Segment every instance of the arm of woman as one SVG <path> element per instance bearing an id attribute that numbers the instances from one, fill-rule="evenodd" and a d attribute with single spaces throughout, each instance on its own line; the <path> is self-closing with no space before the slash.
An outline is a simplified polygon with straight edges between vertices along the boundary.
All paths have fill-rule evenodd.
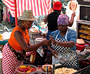
<path id="1" fill-rule="evenodd" d="M 70 32 L 69 30 L 69 34 L 68 37 L 69 35 L 68 39 L 69 37 L 68 42 L 60 42 L 56 41 L 51 38 L 52 43 L 54 43 L 56 45 L 66 47 L 70 47 L 70 48 L 74 47 L 76 42 L 77 36 L 76 32 L 71 30 Z"/>
<path id="2" fill-rule="evenodd" d="M 70 28 L 73 24 L 75 15 L 75 12 L 73 12 L 71 18 L 69 22 L 69 26 Z"/>
<path id="3" fill-rule="evenodd" d="M 74 47 L 75 43 L 74 41 L 63 42 L 59 42 L 52 39 L 51 38 L 52 43 L 56 45 L 66 47 L 70 47 L 70 48 Z"/>
<path id="4" fill-rule="evenodd" d="M 62 42 L 57 42 L 59 41 L 55 42 L 58 44 L 55 44 L 61 46 L 66 47 L 70 47 L 70 48 L 74 47 L 75 43 L 74 41 Z"/>
<path id="5" fill-rule="evenodd" d="M 45 24 L 47 23 L 48 16 L 46 16 L 44 20 Z"/>
<path id="6" fill-rule="evenodd" d="M 17 41 L 20 45 L 26 52 L 30 51 L 34 50 L 33 51 L 38 49 L 40 46 L 44 45 L 48 45 L 50 41 L 49 40 L 45 40 L 37 44 L 33 45 L 28 45 L 25 41 L 21 33 L 22 32 L 16 31 L 14 35 Z"/>
<path id="7" fill-rule="evenodd" d="M 48 45 L 48 50 L 51 52 L 53 56 L 57 57 L 57 55 L 58 53 L 49 46 Z"/>

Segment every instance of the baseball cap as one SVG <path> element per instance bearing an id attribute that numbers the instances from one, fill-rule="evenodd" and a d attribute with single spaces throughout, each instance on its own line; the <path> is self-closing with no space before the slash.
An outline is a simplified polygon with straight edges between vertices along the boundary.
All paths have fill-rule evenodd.
<path id="1" fill-rule="evenodd" d="M 61 10 L 62 6 L 62 3 L 60 1 L 56 1 L 53 6 L 53 9 L 56 10 Z"/>

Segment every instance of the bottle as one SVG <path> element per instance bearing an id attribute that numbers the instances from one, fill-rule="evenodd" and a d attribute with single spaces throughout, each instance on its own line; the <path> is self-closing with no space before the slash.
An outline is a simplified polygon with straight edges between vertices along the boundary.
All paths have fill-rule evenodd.
<path id="1" fill-rule="evenodd" d="M 32 65 L 35 61 L 36 55 L 36 51 L 31 51 L 30 56 L 30 62 Z"/>

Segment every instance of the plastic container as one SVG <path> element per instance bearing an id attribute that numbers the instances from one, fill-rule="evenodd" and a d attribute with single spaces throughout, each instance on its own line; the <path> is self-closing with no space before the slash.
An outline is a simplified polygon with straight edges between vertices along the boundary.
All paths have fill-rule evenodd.
<path id="1" fill-rule="evenodd" d="M 85 44 L 80 45 L 82 44 L 77 44 L 76 42 L 76 49 L 82 51 L 83 51 L 85 46 L 83 45 Z"/>
<path id="2" fill-rule="evenodd" d="M 86 43 L 84 44 L 77 44 L 76 42 L 76 49 L 82 51 L 83 51 L 85 47 L 89 46 L 90 45 Z"/>
<path id="3" fill-rule="evenodd" d="M 35 61 L 36 55 L 36 51 L 31 51 L 30 54 L 30 60 L 29 60 L 31 64 L 32 62 L 32 65 Z"/>

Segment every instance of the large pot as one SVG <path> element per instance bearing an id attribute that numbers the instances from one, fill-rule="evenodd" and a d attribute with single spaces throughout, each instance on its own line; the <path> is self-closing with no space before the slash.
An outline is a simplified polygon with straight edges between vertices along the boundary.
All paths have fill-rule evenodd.
<path id="1" fill-rule="evenodd" d="M 55 74 L 55 70 L 61 68 L 71 68 L 78 71 L 80 69 L 72 66 L 61 65 L 57 65 L 59 66 L 55 66 L 54 73 L 52 74 Z"/>

